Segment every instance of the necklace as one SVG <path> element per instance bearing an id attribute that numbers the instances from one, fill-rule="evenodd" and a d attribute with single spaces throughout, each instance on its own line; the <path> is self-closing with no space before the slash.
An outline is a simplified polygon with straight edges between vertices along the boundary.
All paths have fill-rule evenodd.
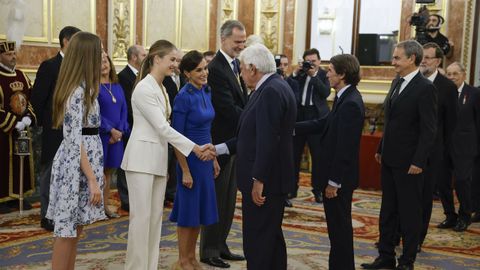
<path id="1" fill-rule="evenodd" d="M 109 83 L 109 87 L 108 88 L 104 85 L 106 84 L 101 84 L 106 91 L 107 89 L 107 92 L 111 95 L 112 99 L 112 102 L 115 103 L 118 101 L 116 99 L 112 92 L 111 87 L 112 89 L 112 85 L 113 84 Z"/>

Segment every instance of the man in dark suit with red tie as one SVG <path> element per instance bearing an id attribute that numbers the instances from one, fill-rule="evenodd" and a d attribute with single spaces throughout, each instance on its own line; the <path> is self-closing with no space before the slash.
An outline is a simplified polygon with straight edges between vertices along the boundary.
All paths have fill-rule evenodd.
<path id="1" fill-rule="evenodd" d="M 229 145 L 229 149 L 236 148 L 237 158 L 236 171 L 238 188 L 242 194 L 242 223 L 243 247 L 247 262 L 247 269 L 254 270 L 274 269 L 279 270 L 287 269 L 287 257 L 286 246 L 282 229 L 282 225 L 286 196 L 294 184 L 293 177 L 293 142 L 292 137 L 296 116 L 296 107 L 294 95 L 287 82 L 277 74 L 274 58 L 270 51 L 262 44 L 254 44 L 245 49 L 240 56 L 242 77 L 249 88 L 253 90 L 248 103 L 240 117 L 237 129 L 236 146 Z"/>
<path id="2" fill-rule="evenodd" d="M 478 154 L 480 130 L 480 90 L 465 83 L 466 77 L 466 71 L 459 62 L 455 62 L 447 67 L 447 77 L 453 81 L 458 89 L 458 107 L 457 122 L 452 135 L 452 140 L 450 143 L 448 161 L 447 165 L 443 169 L 439 184 L 439 193 L 446 217 L 447 218 L 436 227 L 440 228 L 453 228 L 454 231 L 460 232 L 466 230 L 471 222 L 472 205 L 471 196 L 471 189 L 473 168 L 475 158 Z M 458 214 L 455 211 L 452 183 L 452 176 L 454 176 L 454 186 L 460 206 Z"/>
<path id="3" fill-rule="evenodd" d="M 220 29 L 221 47 L 208 66 L 209 72 L 208 83 L 212 91 L 212 101 L 215 111 L 215 117 L 212 124 L 212 140 L 214 144 L 222 143 L 235 136 L 235 132 L 240 116 L 247 101 L 247 89 L 240 76 L 239 62 L 236 58 L 245 47 L 246 33 L 244 25 L 236 20 L 227 20 Z M 222 156 L 217 159 L 222 170 L 215 181 L 215 187 L 219 219 L 218 223 L 202 228 L 200 243 L 200 253 L 201 261 L 215 267 L 224 268 L 231 267 L 228 263 L 222 260 L 244 260 L 243 256 L 232 254 L 226 242 L 232 224 L 235 208 L 237 189 L 234 166 L 235 162 L 235 156 Z"/>
<path id="4" fill-rule="evenodd" d="M 319 120 L 314 120 L 297 123 L 295 127 L 295 135 L 307 132 L 316 132 L 321 134 L 320 148 L 321 152 L 319 165 L 321 186 L 324 198 L 324 204 L 330 242 L 329 270 L 355 270 L 353 243 L 353 232 L 351 212 L 351 207 L 353 191 L 358 187 L 359 175 L 359 149 L 365 114 L 364 105 L 361 95 L 356 86 L 360 80 L 360 66 L 358 60 L 353 55 L 343 54 L 331 57 L 327 75 L 330 85 L 337 91 L 332 109 L 328 116 Z"/>
<path id="5" fill-rule="evenodd" d="M 133 127 L 133 119 L 131 99 L 137 76 L 141 66 L 142 61 L 146 57 L 147 53 L 142 45 L 133 45 L 127 49 L 127 65 L 118 75 L 119 82 L 122 87 L 126 101 L 127 105 L 127 120 L 130 127 Z M 117 170 L 117 186 L 120 199 L 121 203 L 121 208 L 128 213 L 129 209 L 128 189 L 127 187 L 125 173 L 123 169 L 119 168 Z M 128 142 L 128 136 L 124 140 L 124 147 L 126 147 Z"/>
<path id="6" fill-rule="evenodd" d="M 54 228 L 53 221 L 46 218 L 45 217 L 49 201 L 49 197 L 51 170 L 53 159 L 60 145 L 63 138 L 62 130 L 52 128 L 52 107 L 53 98 L 56 82 L 62 61 L 67 49 L 70 38 L 81 29 L 71 26 L 66 26 L 59 32 L 60 50 L 56 56 L 42 62 L 37 72 L 35 81 L 32 92 L 31 102 L 38 119 L 38 125 L 42 127 L 41 167 L 40 172 L 40 187 L 41 215 L 41 227 L 52 232 Z"/>
<path id="7" fill-rule="evenodd" d="M 422 229 L 420 237 L 419 250 L 420 250 L 427 234 L 433 206 L 433 194 L 437 185 L 437 179 L 441 177 L 443 169 L 446 165 L 445 163 L 454 128 L 455 128 L 457 116 L 457 92 L 455 84 L 450 80 L 439 72 L 438 68 L 441 64 L 444 55 L 442 49 L 435 43 L 427 43 L 423 45 L 423 59 L 420 65 L 420 70 L 423 75 L 433 83 L 437 91 L 437 110 L 438 114 L 437 123 L 437 130 L 433 149 L 428 160 L 428 164 L 425 173 L 424 180 L 425 182 L 423 190 L 423 210 Z"/>
<path id="8" fill-rule="evenodd" d="M 417 41 L 409 40 L 398 43 L 394 50 L 392 63 L 398 76 L 393 82 L 384 104 L 385 118 L 384 133 L 375 158 L 381 165 L 382 197 L 379 226 L 380 235 L 379 246 L 379 255 L 373 263 L 365 263 L 361 265 L 365 269 L 413 269 L 418 247 L 422 225 L 422 198 L 424 178 L 423 172 L 426 167 L 436 132 L 437 118 L 437 103 L 436 90 L 432 83 L 421 74 L 418 68 L 423 58 L 423 48 Z M 398 266 L 395 260 L 395 244 L 393 240 L 397 232 L 398 222 L 400 223 L 401 236 L 403 240 L 403 253 L 398 260 Z"/>
<path id="9" fill-rule="evenodd" d="M 317 49 L 314 48 L 304 51 L 303 58 L 304 62 L 299 64 L 293 73 L 292 78 L 298 81 L 299 86 L 298 90 L 295 94 L 298 112 L 297 117 L 297 121 L 303 121 L 321 118 L 328 114 L 329 108 L 326 99 L 330 94 L 330 86 L 325 71 L 320 68 L 321 59 Z M 298 186 L 301 157 L 304 151 L 305 143 L 308 142 L 312 163 L 311 181 L 312 191 L 315 200 L 318 204 L 322 202 L 322 197 L 319 178 L 319 167 L 320 149 L 319 144 L 320 140 L 319 135 L 310 135 L 295 136 L 294 141 L 294 151 L 295 177 L 297 184 L 295 190 L 290 194 L 290 198 L 296 197 Z"/>

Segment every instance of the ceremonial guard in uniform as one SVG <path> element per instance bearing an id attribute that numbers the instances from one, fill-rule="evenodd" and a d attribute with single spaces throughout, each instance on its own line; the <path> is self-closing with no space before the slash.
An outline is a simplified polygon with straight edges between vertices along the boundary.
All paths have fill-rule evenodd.
<path id="1" fill-rule="evenodd" d="M 6 212 L 11 211 L 18 207 L 18 203 L 20 180 L 19 157 L 14 155 L 14 143 L 20 132 L 36 122 L 36 118 L 29 100 L 31 89 L 31 84 L 29 79 L 22 71 L 15 69 L 16 61 L 15 42 L 4 41 L 0 43 L 0 212 Z M 23 188 L 24 194 L 33 190 L 34 184 L 33 156 L 31 155 L 25 159 L 23 174 L 24 178 Z M 24 209 L 28 210 L 31 206 L 25 202 Z"/>

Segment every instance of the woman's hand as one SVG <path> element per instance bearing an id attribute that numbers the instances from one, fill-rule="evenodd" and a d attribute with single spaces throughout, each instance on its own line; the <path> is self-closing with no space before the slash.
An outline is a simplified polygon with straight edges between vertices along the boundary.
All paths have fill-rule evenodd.
<path id="1" fill-rule="evenodd" d="M 219 174 L 221 169 L 218 162 L 216 158 L 215 158 L 213 163 L 214 171 L 214 178 L 217 178 Z"/>
<path id="2" fill-rule="evenodd" d="M 190 173 L 191 172 L 183 172 L 182 183 L 185 187 L 191 189 L 193 186 L 193 179 Z"/>
<path id="3" fill-rule="evenodd" d="M 111 134 L 111 138 L 113 138 L 113 141 L 116 142 L 120 141 L 122 139 L 122 135 L 124 135 L 120 131 L 114 128 L 112 128 L 110 132 Z"/>
<path id="4" fill-rule="evenodd" d="M 97 181 L 96 181 L 95 177 L 93 180 L 88 180 L 88 185 L 90 193 L 90 204 L 93 205 L 97 206 L 101 204 L 102 200 L 102 193 Z"/>

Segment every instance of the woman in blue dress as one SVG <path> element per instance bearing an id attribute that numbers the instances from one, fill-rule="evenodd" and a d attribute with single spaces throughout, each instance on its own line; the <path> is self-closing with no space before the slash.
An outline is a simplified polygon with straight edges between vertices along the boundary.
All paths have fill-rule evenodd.
<path id="1" fill-rule="evenodd" d="M 210 225 L 218 222 L 218 217 L 214 182 L 214 178 L 218 175 L 220 168 L 216 160 L 204 162 L 200 160 L 193 154 L 186 157 L 177 152 L 176 155 L 178 160 L 177 171 L 177 191 L 172 212 L 170 216 L 170 220 L 177 223 L 177 228 L 179 255 L 179 260 L 176 265 L 176 269 L 202 269 L 195 256 L 196 243 L 201 225 Z M 206 61 L 201 53 L 197 51 L 191 51 L 184 56 L 180 64 L 180 70 L 187 78 L 189 82 L 180 90 L 175 99 L 173 110 L 173 127 L 178 131 L 198 145 L 211 143 L 211 126 L 215 113 L 211 101 L 211 93 L 207 83 L 208 70 Z"/>
<path id="2" fill-rule="evenodd" d="M 55 270 L 74 269 L 78 243 L 83 226 L 106 218 L 104 211 L 101 189 L 103 185 L 103 154 L 99 132 L 100 118 L 97 98 L 99 89 L 102 52 L 100 38 L 93 34 L 85 32 L 78 32 L 71 39 L 69 43 L 69 49 L 66 53 L 60 69 L 53 99 L 53 128 L 63 128 L 63 140 L 54 158 L 52 167 L 49 204 L 46 217 L 54 221 L 54 239 L 51 269 Z"/>
<path id="3" fill-rule="evenodd" d="M 105 184 L 103 192 L 105 209 L 106 215 L 111 218 L 120 217 L 108 208 L 108 203 L 110 192 L 110 184 L 112 175 L 115 169 L 119 168 L 124 155 L 124 144 L 123 139 L 129 132 L 129 126 L 127 120 L 127 106 L 122 87 L 118 82 L 118 78 L 116 74 L 115 68 L 109 56 L 102 60 L 101 81 L 99 92 L 98 100 L 100 107 L 101 122 L 100 133 L 104 154 L 104 164 Z"/>

